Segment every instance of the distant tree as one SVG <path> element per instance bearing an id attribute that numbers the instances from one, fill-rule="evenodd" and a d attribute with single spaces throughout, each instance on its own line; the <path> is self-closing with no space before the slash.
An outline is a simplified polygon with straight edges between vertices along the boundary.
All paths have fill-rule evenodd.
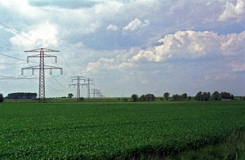
<path id="1" fill-rule="evenodd" d="M 145 95 L 143 95 L 145 94 L 141 95 L 139 99 L 141 100 L 139 101 L 145 101 L 146 99 Z"/>
<path id="2" fill-rule="evenodd" d="M 210 98 L 210 92 L 201 92 L 201 91 L 197 93 L 195 97 L 195 100 L 200 101 L 208 101 Z"/>
<path id="3" fill-rule="evenodd" d="M 148 94 L 144 95 L 144 94 L 140 96 L 139 100 L 142 101 L 154 101 L 156 97 L 155 98 L 154 94 Z"/>
<path id="4" fill-rule="evenodd" d="M 220 95 L 218 91 L 216 91 L 212 94 L 212 98 L 211 96 L 212 100 L 221 100 L 221 99 Z"/>
<path id="5" fill-rule="evenodd" d="M 178 101 L 182 99 L 181 96 L 181 95 L 176 94 L 172 96 L 174 101 Z"/>
<path id="6" fill-rule="evenodd" d="M 163 95 L 166 100 L 168 100 L 170 94 L 167 92 L 165 92 L 164 95 Z"/>
<path id="7" fill-rule="evenodd" d="M 220 95 L 221 99 L 231 99 L 231 94 L 227 92 L 221 92 Z"/>
<path id="8" fill-rule="evenodd" d="M 84 101 L 84 99 L 85 98 L 81 97 L 80 96 L 79 101 Z"/>
<path id="9" fill-rule="evenodd" d="M 138 95 L 137 94 L 133 94 L 131 97 L 133 101 L 134 102 L 138 101 Z"/>
<path id="10" fill-rule="evenodd" d="M 72 92 L 71 94 L 70 92 L 68 95 L 68 98 L 72 98 L 73 96 Z"/>
<path id="11" fill-rule="evenodd" d="M 202 92 L 201 91 L 197 93 L 195 97 L 195 100 L 200 101 L 202 100 Z"/>
<path id="12" fill-rule="evenodd" d="M 155 99 L 155 98 L 154 94 L 148 94 L 144 97 L 146 97 L 146 101 L 154 101 Z"/>
<path id="13" fill-rule="evenodd" d="M 183 93 L 185 94 L 182 94 L 182 100 L 186 100 L 187 98 L 187 93 Z"/>
<path id="14" fill-rule="evenodd" d="M 201 97 L 201 100 L 204 101 L 208 101 L 210 96 L 207 92 L 204 92 Z"/>
<path id="15" fill-rule="evenodd" d="M 1 93 L 0 95 L 0 103 L 2 103 L 4 99 L 3 95 Z"/>

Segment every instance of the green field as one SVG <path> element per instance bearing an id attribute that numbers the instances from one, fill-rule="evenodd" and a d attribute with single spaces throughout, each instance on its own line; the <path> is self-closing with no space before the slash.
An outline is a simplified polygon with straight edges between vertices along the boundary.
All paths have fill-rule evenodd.
<path id="1" fill-rule="evenodd" d="M 160 157 L 160 158 L 172 156 L 182 152 L 195 151 L 206 147 L 207 146 L 225 143 L 232 134 L 239 132 L 245 133 L 245 101 L 240 101 L 235 101 L 203 102 L 169 102 L 165 101 L 153 102 L 93 102 L 51 102 L 47 103 L 25 102 L 5 102 L 0 105 L 0 159 L 125 159 L 144 158 L 148 159 Z"/>

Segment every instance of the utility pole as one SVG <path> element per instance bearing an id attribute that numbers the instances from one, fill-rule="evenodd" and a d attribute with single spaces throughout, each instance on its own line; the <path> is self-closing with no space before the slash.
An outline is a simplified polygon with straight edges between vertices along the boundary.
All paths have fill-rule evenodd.
<path id="1" fill-rule="evenodd" d="M 85 83 L 86 78 L 82 76 L 76 76 L 75 77 L 71 77 L 72 79 L 72 83 L 74 81 L 78 82 L 76 83 L 70 84 L 69 87 L 71 86 L 75 86 L 73 87 L 77 86 L 77 101 L 79 101 L 80 97 L 80 86 L 82 86 L 86 84 L 81 84 L 80 80 L 81 81 L 82 79 Z"/>
<path id="2" fill-rule="evenodd" d="M 35 49 L 26 51 L 24 52 L 39 52 L 39 54 L 30 56 L 27 57 L 27 63 L 29 63 L 29 58 L 39 58 L 39 65 L 35 66 L 33 66 L 24 68 L 23 67 L 21 71 L 22 75 L 24 74 L 24 70 L 29 69 L 33 70 L 32 71 L 32 74 L 34 74 L 34 70 L 39 70 L 39 102 L 43 101 L 44 103 L 45 101 L 45 69 L 49 69 L 50 70 L 50 74 L 52 74 L 52 70 L 55 69 L 59 69 L 61 72 L 62 75 L 63 71 L 61 67 L 57 67 L 45 65 L 45 61 L 44 63 L 45 58 L 49 58 L 51 57 L 55 58 L 55 63 L 57 63 L 57 56 L 55 56 L 44 54 L 44 52 L 59 52 L 58 50 L 54 50 L 42 48 L 39 49 Z"/>

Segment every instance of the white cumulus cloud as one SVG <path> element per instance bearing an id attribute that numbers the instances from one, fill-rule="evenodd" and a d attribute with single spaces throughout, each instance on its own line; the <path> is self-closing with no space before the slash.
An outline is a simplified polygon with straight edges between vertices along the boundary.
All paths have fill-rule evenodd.
<path id="1" fill-rule="evenodd" d="M 136 61 L 135 62 L 139 61 L 144 60 L 152 62 L 158 62 L 166 60 L 172 58 L 182 58 L 189 59 L 198 57 L 206 55 L 208 53 L 214 52 L 219 45 L 218 40 L 219 42 L 219 38 L 217 34 L 212 32 L 204 31 L 206 32 L 184 31 L 179 31 L 174 34 L 170 34 L 159 40 L 160 43 L 161 41 L 161 45 L 157 46 L 156 46 L 152 49 L 141 50 L 139 53 L 132 57 L 132 61 Z"/>
<path id="2" fill-rule="evenodd" d="M 223 12 L 219 17 L 218 20 L 220 21 L 224 21 L 231 18 L 236 18 L 244 14 L 245 10 L 245 4 L 244 0 L 237 0 L 236 4 L 234 4 L 230 2 L 227 1 L 226 4 L 225 10 Z"/>
<path id="3" fill-rule="evenodd" d="M 148 20 L 144 20 L 144 22 L 143 22 L 137 18 L 135 18 L 135 19 L 128 24 L 128 25 L 123 28 L 125 30 L 130 31 L 134 31 L 140 28 L 146 27 L 146 26 L 150 25 L 150 21 Z"/>
<path id="4" fill-rule="evenodd" d="M 119 29 L 117 26 L 113 25 L 109 25 L 107 28 L 107 30 L 116 31 Z"/>
<path id="5" fill-rule="evenodd" d="M 245 48 L 244 44 L 245 38 L 245 32 L 238 34 L 219 35 L 216 33 L 208 31 L 200 32 L 190 30 L 188 31 L 179 31 L 173 34 L 168 34 L 163 38 L 159 40 L 160 45 L 155 46 L 151 48 L 142 49 L 137 52 L 133 54 L 129 54 L 122 60 L 120 56 L 113 58 L 108 59 L 103 57 L 96 62 L 90 62 L 86 70 L 114 69 L 118 69 L 124 67 L 131 67 L 138 63 L 143 62 L 162 62 L 167 61 L 171 59 L 190 59 L 203 58 L 207 57 L 210 58 L 240 55 L 244 54 Z M 236 68 L 232 62 L 234 70 L 240 70 Z"/>
<path id="6" fill-rule="evenodd" d="M 58 38 L 57 37 L 58 31 L 56 26 L 48 22 L 45 23 L 32 26 L 32 29 L 26 33 L 27 32 L 23 32 L 18 35 L 19 34 L 15 34 L 15 36 L 11 38 L 10 39 L 11 43 L 15 46 L 23 47 L 27 48 L 35 46 L 41 47 L 50 46 L 56 46 L 58 42 Z"/>
<path id="7" fill-rule="evenodd" d="M 118 58 L 105 58 L 103 57 L 101 58 L 95 62 L 89 62 L 87 66 L 87 72 L 96 72 L 100 70 L 117 70 L 124 69 L 128 67 L 132 67 L 133 65 L 133 64 L 127 61 L 121 61 L 121 58 L 117 57 Z"/>
<path id="8" fill-rule="evenodd" d="M 245 48 L 244 44 L 245 38 L 245 31 L 244 31 L 239 34 L 230 34 L 222 36 L 220 36 L 222 39 L 221 44 L 221 48 L 220 48 L 223 54 L 227 55 L 231 55 L 244 54 L 245 52 Z"/>
<path id="9" fill-rule="evenodd" d="M 238 34 L 219 35 L 213 32 L 206 31 L 202 32 L 188 31 L 179 31 L 174 34 L 170 34 L 159 40 L 163 44 L 156 46 L 152 49 L 148 49 L 142 50 L 137 54 L 130 59 L 135 62 L 144 60 L 152 62 L 160 62 L 172 58 L 180 58 L 191 59 L 204 56 L 225 55 L 225 56 L 234 55 L 239 55 L 244 54 L 245 48 L 244 44 L 245 38 L 245 32 Z"/>

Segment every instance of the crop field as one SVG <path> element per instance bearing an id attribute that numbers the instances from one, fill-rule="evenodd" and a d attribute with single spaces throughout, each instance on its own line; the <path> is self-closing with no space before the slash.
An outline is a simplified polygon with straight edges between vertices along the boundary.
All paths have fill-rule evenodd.
<path id="1" fill-rule="evenodd" d="M 195 150 L 210 145 L 221 143 L 226 140 L 228 136 L 237 131 L 245 131 L 245 101 L 193 102 L 164 102 L 95 102 L 61 102 L 57 103 L 53 102 L 46 103 L 26 102 L 5 102 L 0 105 L 0 159 L 133 159 L 139 157 L 145 157 L 158 156 L 162 157 L 176 154 L 184 151 Z"/>

